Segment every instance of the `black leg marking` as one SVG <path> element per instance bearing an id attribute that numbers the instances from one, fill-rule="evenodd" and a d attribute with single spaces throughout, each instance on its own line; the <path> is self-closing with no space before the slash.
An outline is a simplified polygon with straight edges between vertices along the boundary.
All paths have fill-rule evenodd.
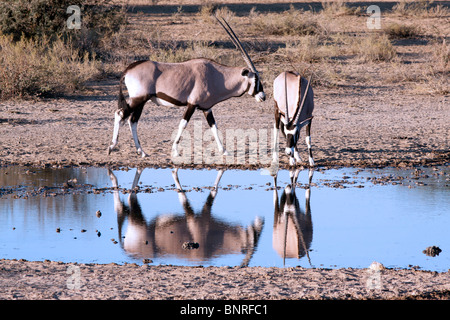
<path id="1" fill-rule="evenodd" d="M 215 120 L 213 114 L 211 110 L 207 110 L 209 111 L 204 111 L 204 115 L 206 119 L 209 126 L 211 127 L 215 124 Z"/>

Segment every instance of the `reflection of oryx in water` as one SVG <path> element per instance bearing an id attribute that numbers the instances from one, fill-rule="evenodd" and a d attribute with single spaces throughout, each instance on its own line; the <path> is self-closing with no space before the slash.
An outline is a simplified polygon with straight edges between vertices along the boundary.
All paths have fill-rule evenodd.
<path id="1" fill-rule="evenodd" d="M 233 253 L 246 253 L 242 265 L 247 265 L 255 251 L 263 225 L 263 220 L 257 217 L 252 225 L 247 227 L 222 221 L 213 217 L 211 211 L 223 170 L 219 171 L 213 189 L 208 196 L 201 211 L 196 213 L 191 206 L 185 192 L 182 188 L 178 178 L 178 172 L 175 168 L 172 173 L 178 192 L 179 199 L 185 214 L 168 213 L 159 215 L 147 222 L 138 201 L 136 192 L 131 192 L 128 198 L 128 205 L 120 199 L 117 179 L 111 170 L 109 173 L 113 186 L 117 188 L 114 192 L 114 205 L 118 216 L 119 236 L 124 250 L 131 255 L 138 258 L 154 258 L 164 255 L 172 255 L 196 261 L 203 261 L 216 256 Z M 142 170 L 138 169 L 132 186 L 132 191 L 137 187 Z M 195 244 L 191 250 L 182 245 L 187 243 Z M 126 219 L 128 223 L 125 231 L 122 230 Z"/>
<path id="2" fill-rule="evenodd" d="M 295 192 L 299 169 L 290 170 L 291 183 L 286 186 L 281 197 L 280 201 L 278 201 L 278 196 L 276 180 L 276 174 L 274 178 L 275 185 L 274 192 L 274 215 L 273 238 L 273 246 L 279 255 L 283 257 L 283 263 L 286 258 L 295 258 L 299 259 L 306 255 L 310 263 L 308 250 L 311 244 L 313 231 L 312 224 L 310 206 L 310 185 L 313 173 L 312 169 L 309 170 L 309 183 L 305 193 L 306 202 L 305 207 L 305 211 L 301 210 L 300 205 Z"/>

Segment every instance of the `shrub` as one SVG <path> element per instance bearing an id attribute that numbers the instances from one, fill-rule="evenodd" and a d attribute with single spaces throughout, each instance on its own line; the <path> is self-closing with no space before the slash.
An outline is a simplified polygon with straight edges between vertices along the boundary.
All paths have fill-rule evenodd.
<path id="1" fill-rule="evenodd" d="M 81 57 L 79 51 L 66 44 L 62 39 L 57 39 L 52 42 L 45 38 L 39 40 L 27 39 L 23 37 L 18 41 L 14 41 L 12 36 L 0 35 L 0 100 L 15 98 L 20 98 L 51 93 L 57 93 L 66 92 L 81 88 L 84 82 L 96 76 L 99 72 L 96 63 L 89 60 L 87 54 Z"/>
<path id="2" fill-rule="evenodd" d="M 434 0 L 428 1 L 429 0 L 410 1 L 402 0 L 393 7 L 392 11 L 397 14 L 403 16 L 431 17 L 444 17 L 449 15 L 450 11 L 445 5 L 439 4 L 432 6 Z"/>
<path id="3" fill-rule="evenodd" d="M 296 10 L 292 7 L 289 10 L 281 14 L 268 14 L 264 15 L 253 12 L 252 15 L 252 27 L 253 31 L 264 34 L 285 36 L 287 35 L 291 36 L 296 35 L 308 35 L 319 34 L 323 31 L 316 18 L 311 14 L 304 13 L 303 11 Z"/>
<path id="4" fill-rule="evenodd" d="M 126 17 L 122 7 L 109 5 L 110 1 L 92 0 L 10 0 L 10 1 L 0 1 L 0 32 L 6 35 L 12 35 L 13 40 L 17 41 L 23 37 L 27 38 L 46 37 L 51 40 L 55 39 L 62 36 L 71 37 L 73 42 L 76 46 L 89 47 L 98 45 L 98 41 L 92 40 L 99 38 L 98 35 L 107 36 L 116 31 L 126 22 Z M 70 15 L 66 12 L 67 8 L 72 5 L 76 5 L 80 7 L 81 11 L 81 30 L 69 29 L 65 26 Z"/>
<path id="5" fill-rule="evenodd" d="M 361 7 L 349 7 L 346 2 L 342 0 L 337 0 L 339 1 L 333 1 L 329 2 L 325 1 L 322 1 L 323 13 L 330 15 L 338 16 L 349 15 L 359 15 L 363 13 L 363 11 Z"/>
<path id="6" fill-rule="evenodd" d="M 387 62 L 392 61 L 398 56 L 394 47 L 386 34 L 377 34 L 373 33 L 366 37 L 359 40 L 355 41 L 354 45 L 354 49 L 359 57 L 365 62 L 376 62 L 385 61 Z"/>
<path id="7" fill-rule="evenodd" d="M 392 39 L 407 38 L 411 38 L 416 37 L 419 35 L 418 28 L 414 26 L 410 25 L 402 25 L 395 23 L 394 23 L 384 29 L 386 30 L 384 30 L 388 36 Z"/>

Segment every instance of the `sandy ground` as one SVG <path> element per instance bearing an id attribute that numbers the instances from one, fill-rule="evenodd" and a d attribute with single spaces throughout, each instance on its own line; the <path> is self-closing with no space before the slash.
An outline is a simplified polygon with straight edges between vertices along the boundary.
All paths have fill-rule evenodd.
<path id="1" fill-rule="evenodd" d="M 172 166 L 171 145 L 185 108 L 158 108 L 149 102 L 145 107 L 138 128 L 138 133 L 143 149 L 149 156 L 144 159 L 137 155 L 128 126 L 121 127 L 118 147 L 108 156 L 107 151 L 112 137 L 113 123 L 113 114 L 116 108 L 117 80 L 109 80 L 92 87 L 95 91 L 89 95 L 34 101 L 0 102 L 0 156 L 2 164 L 44 165 L 147 166 Z M 316 166 L 400 166 L 442 164 L 450 160 L 449 133 L 450 104 L 448 96 L 408 95 L 386 88 L 326 89 L 320 88 L 315 90 L 315 107 L 312 128 L 312 143 Z M 224 136 L 225 147 L 233 154 L 232 140 L 227 146 L 226 136 L 230 132 L 235 134 L 241 128 L 245 134 L 252 132 L 258 134 L 258 144 L 264 145 L 260 136 L 265 136 L 269 142 L 266 146 L 271 147 L 273 122 L 273 99 L 268 99 L 260 104 L 248 95 L 244 97 L 231 99 L 216 105 L 213 109 L 216 121 Z M 192 151 L 196 137 L 202 138 L 204 154 L 210 154 L 209 150 L 215 150 L 215 144 L 202 112 L 197 111 L 191 119 L 185 133 L 191 140 Z M 257 164 L 251 162 L 247 149 L 245 159 L 221 157 L 222 163 L 232 167 L 257 167 L 269 165 L 262 154 L 257 154 Z M 190 161 L 183 161 L 185 166 L 220 166 L 217 161 L 211 164 L 206 163 L 208 159 L 191 156 Z M 306 166 L 307 154 L 302 131 L 299 146 L 300 154 Z M 282 155 L 280 159 L 281 166 L 287 165 L 287 157 Z M 284 141 L 280 139 L 280 147 L 284 148 Z"/>
<path id="2" fill-rule="evenodd" d="M 129 264 L 125 265 L 65 264 L 58 262 L 28 262 L 13 260 L 0 260 L 1 299 L 118 299 L 195 300 L 199 299 L 228 300 L 238 300 L 323 299 L 446 299 L 450 298 L 449 272 L 443 273 L 409 270 L 340 269 L 336 270 L 293 268 L 272 268 L 250 267 L 242 268 L 212 267 L 190 267 L 156 266 Z"/>

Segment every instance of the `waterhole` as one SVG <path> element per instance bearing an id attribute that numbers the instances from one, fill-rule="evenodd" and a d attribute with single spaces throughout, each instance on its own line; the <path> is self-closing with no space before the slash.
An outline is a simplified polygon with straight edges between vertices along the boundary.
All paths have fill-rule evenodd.
<path id="1" fill-rule="evenodd" d="M 450 218 L 449 167 L 362 169 L 355 168 L 302 170 L 293 171 L 281 170 L 276 173 L 272 170 L 214 170 L 135 168 L 112 170 L 105 168 L 40 168 L 10 166 L 0 168 L 0 259 L 46 260 L 85 263 L 147 263 L 152 265 L 301 267 L 312 268 L 367 268 L 374 260 L 390 268 L 420 268 L 424 270 L 447 271 L 450 267 Z"/>

